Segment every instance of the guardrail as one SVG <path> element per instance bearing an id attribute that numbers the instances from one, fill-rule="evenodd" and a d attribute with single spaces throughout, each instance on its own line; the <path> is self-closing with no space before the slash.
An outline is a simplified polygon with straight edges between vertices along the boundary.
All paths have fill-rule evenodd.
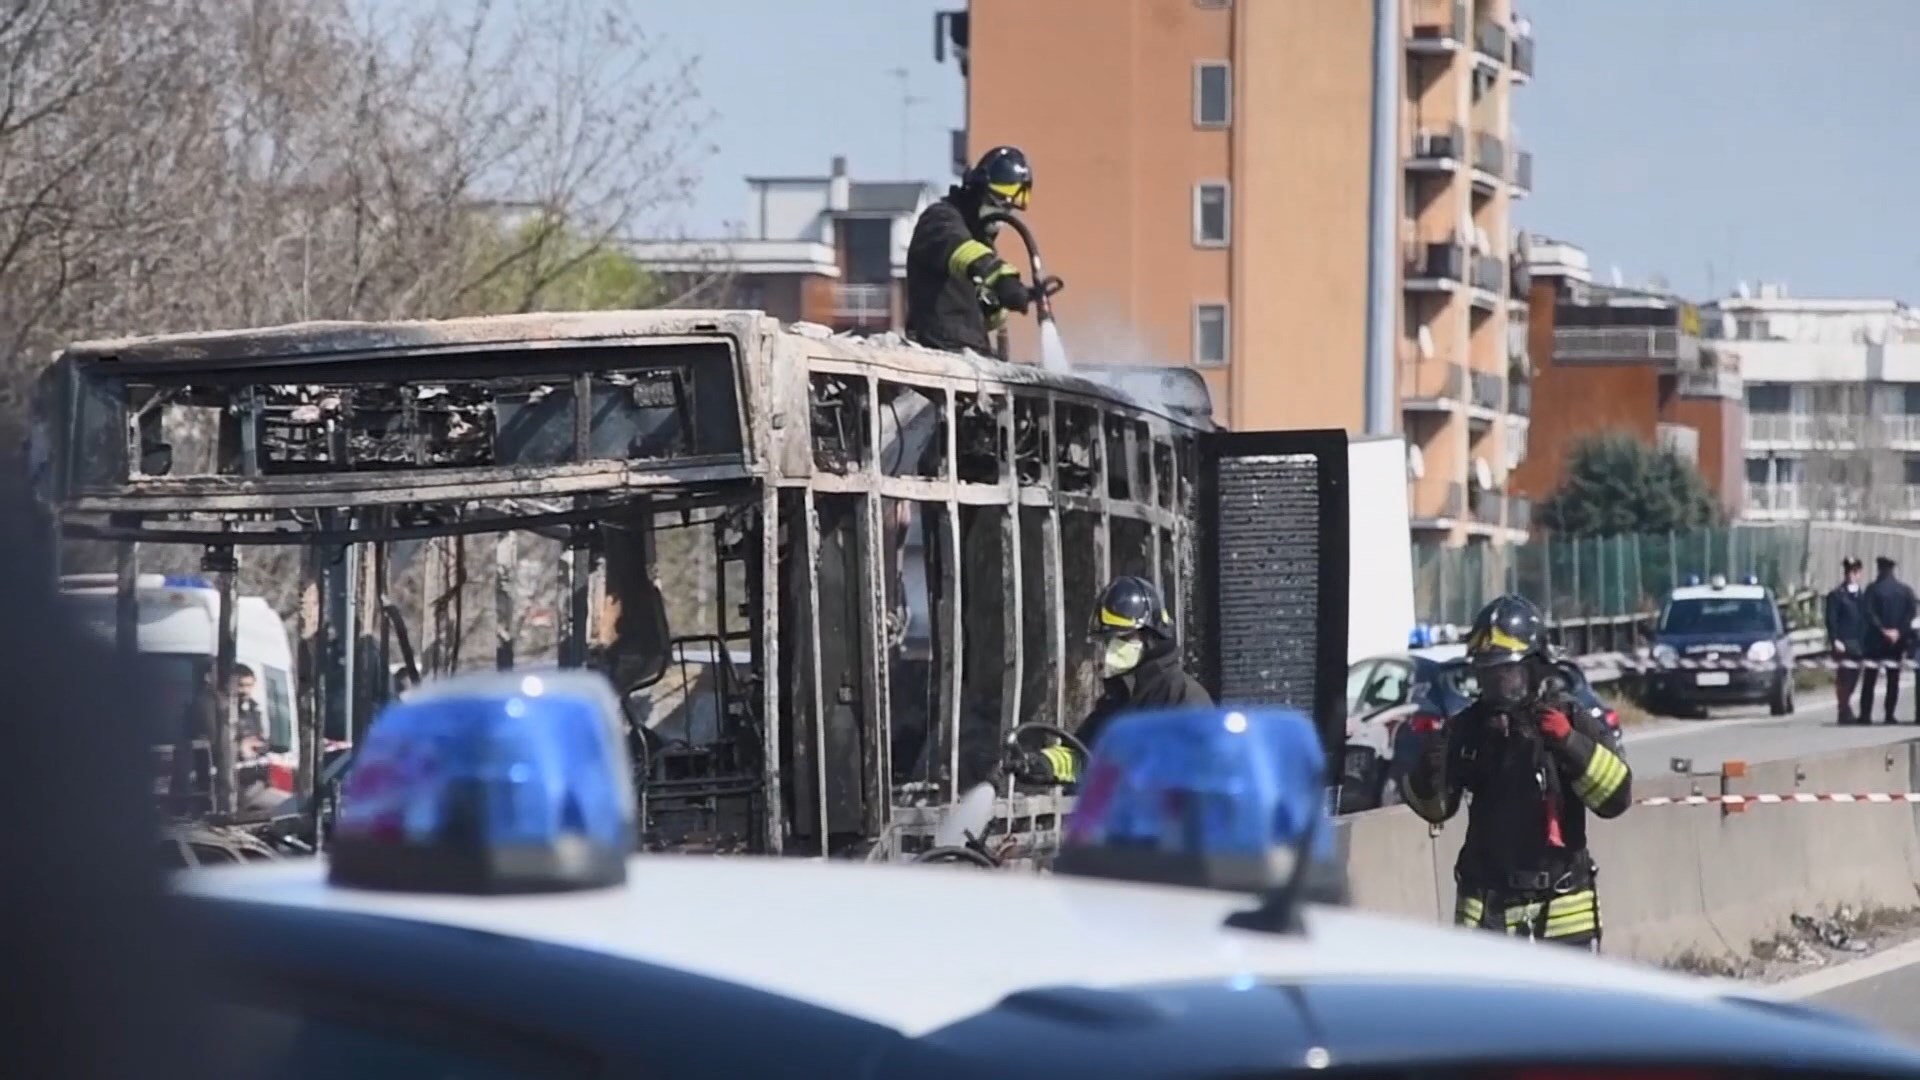
<path id="1" fill-rule="evenodd" d="M 1591 823 L 1590 842 L 1603 873 L 1598 886 L 1605 920 L 1605 952 L 1615 956 L 1662 963 L 1683 957 L 1752 960 L 1748 946 L 1789 930 L 1793 917 L 1840 905 L 1904 910 L 1914 904 L 1912 867 L 1920 864 L 1920 821 L 1905 800 L 1801 800 L 1827 793 L 1904 793 L 1914 791 L 1920 771 L 1920 742 L 1729 766 L 1713 763 L 1705 773 L 1635 774 L 1632 782 L 1637 806 L 1618 819 Z M 1465 813 L 1436 830 L 1402 805 L 1338 818 L 1335 837 L 1357 907 L 1432 922 L 1451 922 L 1454 898 L 1453 864 L 1465 831 Z M 1702 795 L 1745 795 L 1760 803 L 1798 793 L 1746 812 L 1697 801 Z"/>

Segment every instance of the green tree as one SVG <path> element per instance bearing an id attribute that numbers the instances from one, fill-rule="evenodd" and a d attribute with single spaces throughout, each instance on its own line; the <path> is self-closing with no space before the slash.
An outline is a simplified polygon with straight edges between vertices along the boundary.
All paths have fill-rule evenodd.
<path id="1" fill-rule="evenodd" d="M 575 311 L 633 309 L 655 306 L 662 298 L 661 282 L 643 266 L 604 238 L 586 236 L 555 217 L 535 216 L 509 229 L 483 224 L 473 250 L 471 282 L 461 300 L 462 307 L 477 313 L 499 314 L 538 311 Z"/>
<path id="2" fill-rule="evenodd" d="M 1655 448 L 1626 433 L 1609 433 L 1582 440 L 1571 447 L 1564 481 L 1539 509 L 1539 519 L 1554 533 L 1571 537 L 1604 536 L 1685 531 L 1717 525 L 1722 513 L 1703 476 L 1693 465 L 1668 450 Z"/>

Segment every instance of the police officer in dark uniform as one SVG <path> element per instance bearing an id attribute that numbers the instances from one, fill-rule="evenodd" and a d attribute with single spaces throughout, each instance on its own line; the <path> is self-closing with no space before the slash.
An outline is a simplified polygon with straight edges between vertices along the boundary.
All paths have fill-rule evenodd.
<path id="1" fill-rule="evenodd" d="M 1843 559 L 1843 581 L 1825 596 L 1825 622 L 1832 658 L 1840 664 L 1835 673 L 1835 686 L 1838 708 L 1838 722 L 1844 725 L 1856 723 L 1859 718 L 1853 707 L 1853 695 L 1861 674 L 1858 664 L 1863 657 L 1868 631 L 1861 580 L 1863 562 L 1854 556 Z"/>
<path id="2" fill-rule="evenodd" d="M 988 210 L 1024 210 L 1029 204 L 1033 175 L 1023 151 L 1003 145 L 989 150 L 948 194 L 924 210 L 916 224 L 907 253 L 906 337 L 927 347 L 952 351 L 971 350 L 986 356 L 993 352 L 991 334 L 1005 323 L 1007 311 L 1026 312 L 1034 294 L 1015 268 L 1001 259 L 993 248 L 995 225 L 981 223 L 980 216 Z"/>
<path id="3" fill-rule="evenodd" d="M 1876 686 L 1882 665 L 1886 665 L 1886 692 L 1884 706 L 1884 722 L 1895 723 L 1901 678 L 1900 663 L 1907 658 L 1912 638 L 1912 624 L 1916 616 L 1915 592 L 1895 575 L 1896 560 L 1880 555 L 1876 560 L 1877 579 L 1865 588 L 1863 606 L 1868 625 L 1862 657 L 1869 665 L 1862 670 L 1859 719 L 1870 724 Z"/>
<path id="4" fill-rule="evenodd" d="M 1114 718 L 1127 713 L 1170 708 L 1214 705 L 1210 695 L 1184 670 L 1170 617 L 1155 585 L 1138 576 L 1118 576 L 1103 591 L 1093 614 L 1090 635 L 1098 651 L 1104 683 L 1102 696 L 1074 734 L 1090 748 Z M 1063 784 L 1076 782 L 1081 764 L 1075 751 L 1058 745 L 1040 751 L 1019 753 L 1011 764 L 1015 777 L 1029 783 Z"/>
<path id="5" fill-rule="evenodd" d="M 1457 884 L 1456 924 L 1599 951 L 1601 926 L 1593 863 L 1587 849 L 1587 811 L 1608 819 L 1623 813 L 1631 801 L 1631 777 L 1620 748 L 1619 733 L 1578 706 L 1552 661 L 1544 621 L 1535 606 L 1519 596 L 1499 596 L 1477 615 L 1468 639 L 1467 658 L 1480 687 L 1475 701 L 1431 737 L 1400 786 L 1404 799 L 1417 814 L 1434 824 L 1449 820 L 1470 793 L 1466 837 L 1454 870 Z"/>

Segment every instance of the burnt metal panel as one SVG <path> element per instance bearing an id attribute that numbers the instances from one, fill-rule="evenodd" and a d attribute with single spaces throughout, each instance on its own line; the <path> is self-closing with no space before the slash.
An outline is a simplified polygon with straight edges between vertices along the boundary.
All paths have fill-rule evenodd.
<path id="1" fill-rule="evenodd" d="M 1202 679 L 1222 704 L 1279 705 L 1296 709 L 1312 717 L 1331 763 L 1339 761 L 1345 742 L 1344 691 L 1348 618 L 1349 546 L 1347 439 L 1343 430 L 1212 433 L 1203 439 L 1197 516 L 1207 539 L 1200 561 L 1198 592 L 1204 596 Z"/>

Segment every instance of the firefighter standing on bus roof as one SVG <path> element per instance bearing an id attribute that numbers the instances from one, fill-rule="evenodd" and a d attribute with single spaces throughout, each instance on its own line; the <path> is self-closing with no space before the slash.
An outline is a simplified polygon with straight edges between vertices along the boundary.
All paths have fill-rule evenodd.
<path id="1" fill-rule="evenodd" d="M 1032 173 L 1023 151 L 1003 145 L 989 150 L 949 193 L 922 212 L 911 237 L 907 259 L 905 333 L 910 340 L 931 348 L 992 354 L 991 334 L 1005 323 L 1007 310 L 1024 313 L 1032 302 L 1033 290 L 1021 280 L 1018 271 L 1000 258 L 993 248 L 995 226 L 980 219 L 989 210 L 1025 210 L 1031 197 Z"/>
<path id="2" fill-rule="evenodd" d="M 1422 817 L 1437 824 L 1455 815 L 1464 795 L 1471 795 L 1466 836 L 1456 866 L 1456 923 L 1599 951 L 1601 924 L 1594 865 L 1586 846 L 1587 811 L 1608 819 L 1625 812 L 1631 800 L 1631 774 L 1622 755 L 1618 733 L 1572 700 L 1552 661 L 1544 621 L 1533 604 L 1518 596 L 1501 596 L 1479 612 L 1468 638 L 1467 657 L 1479 687 L 1476 700 L 1431 737 L 1400 786 L 1405 802 Z"/>
<path id="3" fill-rule="evenodd" d="M 1214 705 L 1209 694 L 1183 668 L 1171 618 L 1155 585 L 1137 576 L 1119 576 L 1105 587 L 1094 609 L 1090 631 L 1102 672 L 1104 693 L 1074 734 L 1090 749 L 1106 726 L 1119 715 L 1149 710 Z M 1082 763 L 1073 749 L 1056 745 L 1040 751 L 1019 751 L 1010 764 L 1016 778 L 1029 783 L 1059 784 L 1076 783 Z"/>

